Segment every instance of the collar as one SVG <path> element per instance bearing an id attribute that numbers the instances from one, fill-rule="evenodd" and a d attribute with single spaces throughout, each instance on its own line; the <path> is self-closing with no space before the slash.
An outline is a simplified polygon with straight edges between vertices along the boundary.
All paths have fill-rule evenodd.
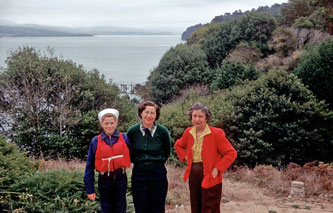
<path id="1" fill-rule="evenodd" d="M 109 136 L 105 134 L 104 130 L 102 130 L 101 133 L 101 140 L 104 140 L 105 138 L 109 138 Z M 119 132 L 116 128 L 114 132 L 112 135 L 112 137 L 116 137 L 119 138 Z"/>
<path id="2" fill-rule="evenodd" d="M 148 128 L 150 132 L 152 137 L 153 137 L 154 134 L 157 128 L 157 125 L 155 121 L 154 124 L 152 127 Z M 141 122 L 140 126 L 140 130 L 142 133 L 144 137 L 145 135 L 145 129 L 146 129 Z"/>
<path id="3" fill-rule="evenodd" d="M 206 135 L 211 134 L 211 131 L 207 123 L 203 132 L 202 132 L 199 138 L 204 137 Z M 195 139 L 196 137 L 196 127 L 193 127 L 189 132 Z"/>

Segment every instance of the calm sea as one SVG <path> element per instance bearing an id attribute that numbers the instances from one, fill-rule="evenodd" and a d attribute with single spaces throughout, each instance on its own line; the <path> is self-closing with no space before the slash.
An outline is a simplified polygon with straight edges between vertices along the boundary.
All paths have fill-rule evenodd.
<path id="1" fill-rule="evenodd" d="M 48 47 L 53 48 L 55 55 L 64 59 L 69 59 L 78 64 L 82 64 L 85 70 L 91 70 L 95 68 L 103 75 L 108 82 L 111 78 L 113 83 L 144 83 L 150 72 L 153 68 L 157 67 L 159 61 L 166 51 L 180 43 L 182 43 L 180 35 L 109 35 L 107 36 L 79 37 L 4 37 L 0 38 L 0 67 L 6 67 L 5 61 L 11 50 L 15 50 L 21 46 L 29 46 L 41 51 L 42 53 L 46 51 Z"/>

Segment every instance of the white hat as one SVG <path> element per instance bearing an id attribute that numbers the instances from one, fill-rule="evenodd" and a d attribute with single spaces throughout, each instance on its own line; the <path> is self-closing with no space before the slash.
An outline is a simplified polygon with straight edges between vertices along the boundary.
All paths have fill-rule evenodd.
<path id="1" fill-rule="evenodd" d="M 98 118 L 100 122 L 101 122 L 104 115 L 107 114 L 113 114 L 116 118 L 118 121 L 119 112 L 118 110 L 110 108 L 106 108 L 108 109 L 105 109 L 99 112 L 98 114 Z"/>

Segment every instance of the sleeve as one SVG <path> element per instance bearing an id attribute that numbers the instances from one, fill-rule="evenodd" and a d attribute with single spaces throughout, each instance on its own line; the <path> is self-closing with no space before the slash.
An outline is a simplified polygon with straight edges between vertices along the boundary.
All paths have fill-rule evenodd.
<path id="1" fill-rule="evenodd" d="M 177 155 L 181 162 L 184 162 L 185 160 L 185 158 L 187 150 L 187 142 L 188 142 L 186 138 L 187 138 L 186 136 L 187 130 L 186 130 L 180 139 L 177 140 L 174 146 L 176 151 Z"/>
<path id="2" fill-rule="evenodd" d="M 127 136 L 125 133 L 122 133 L 122 135 L 126 144 L 125 146 L 124 144 L 124 159 L 127 159 L 126 162 L 127 165 L 125 166 L 128 167 L 130 166 L 130 153 L 131 145 Z"/>
<path id="3" fill-rule="evenodd" d="M 134 157 L 133 156 L 134 149 L 133 148 L 133 143 L 134 141 L 133 136 L 133 132 L 132 128 L 134 127 L 130 127 L 127 132 L 126 135 L 130 144 L 131 144 L 131 148 L 129 149 L 130 153 L 130 160 L 133 164 Z"/>
<path id="4" fill-rule="evenodd" d="M 88 154 L 86 164 L 84 175 L 84 181 L 86 188 L 86 189 L 87 194 L 90 194 L 95 193 L 94 184 L 94 175 L 95 165 L 94 160 L 95 162 L 95 156 L 97 145 L 97 137 L 95 137 L 91 142 L 88 150 Z"/>
<path id="5" fill-rule="evenodd" d="M 171 139 L 170 134 L 167 128 L 165 128 L 165 132 L 166 136 L 162 138 L 165 138 L 165 142 L 164 140 L 163 145 L 164 147 L 163 148 L 165 157 L 165 161 L 167 161 L 168 157 L 169 158 L 171 150 Z"/>
<path id="6" fill-rule="evenodd" d="M 129 139 L 126 133 L 122 133 L 122 135 L 127 146 L 130 151 L 132 147 Z"/>
<path id="7" fill-rule="evenodd" d="M 222 173 L 224 173 L 231 164 L 233 163 L 237 156 L 237 152 L 225 136 L 225 134 L 222 129 L 219 129 L 218 134 L 217 132 L 216 140 L 217 144 L 218 152 L 222 154 L 223 156 L 215 165 L 216 168 Z"/>

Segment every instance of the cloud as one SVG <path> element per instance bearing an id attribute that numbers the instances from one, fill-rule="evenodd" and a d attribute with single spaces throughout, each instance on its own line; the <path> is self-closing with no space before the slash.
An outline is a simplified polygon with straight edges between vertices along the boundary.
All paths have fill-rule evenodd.
<path id="1" fill-rule="evenodd" d="M 216 16 L 221 15 L 227 12 L 231 13 L 236 10 L 240 9 L 244 11 L 261 6 L 269 5 L 286 2 L 289 0 L 236 0 L 232 1 L 228 0 L 121 0 L 56 0 L 31 0 L 27 1 L 23 0 L 0 0 L 0 19 L 5 19 L 13 21 L 20 24 L 31 23 L 46 25 L 67 26 L 98 26 L 107 25 L 127 27 L 148 28 L 180 28 L 184 29 L 189 26 L 199 23 L 208 23 Z"/>

